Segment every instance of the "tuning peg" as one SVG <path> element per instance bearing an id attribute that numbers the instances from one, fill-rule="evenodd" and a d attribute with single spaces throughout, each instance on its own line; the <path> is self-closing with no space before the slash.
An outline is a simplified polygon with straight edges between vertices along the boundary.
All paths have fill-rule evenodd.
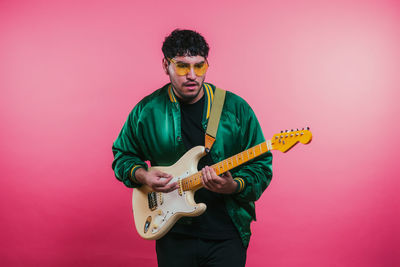
<path id="1" fill-rule="evenodd" d="M 291 129 L 291 132 L 293 132 L 293 129 Z"/>
<path id="2" fill-rule="evenodd" d="M 281 130 L 281 133 L 283 133 L 283 130 Z"/>
<path id="3" fill-rule="evenodd" d="M 307 130 L 310 130 L 310 127 L 306 127 Z"/>

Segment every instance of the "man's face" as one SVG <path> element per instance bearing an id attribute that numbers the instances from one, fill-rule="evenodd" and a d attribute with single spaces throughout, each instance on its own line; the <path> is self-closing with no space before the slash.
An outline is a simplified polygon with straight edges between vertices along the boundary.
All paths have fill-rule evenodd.
<path id="1" fill-rule="evenodd" d="M 201 99 L 204 94 L 202 87 L 205 77 L 205 72 L 202 76 L 198 76 L 195 72 L 195 69 L 197 69 L 204 64 L 208 64 L 205 58 L 201 56 L 176 56 L 170 61 L 163 59 L 163 68 L 167 75 L 169 75 L 171 83 L 172 83 L 174 92 L 179 99 L 184 102 L 191 104 L 196 102 Z M 190 70 L 184 75 L 178 75 L 179 70 L 177 69 L 184 67 L 190 66 Z"/>

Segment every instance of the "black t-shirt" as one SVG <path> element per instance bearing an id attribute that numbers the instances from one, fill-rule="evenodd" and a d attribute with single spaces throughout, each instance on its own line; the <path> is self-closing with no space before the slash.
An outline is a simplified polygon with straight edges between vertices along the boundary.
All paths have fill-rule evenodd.
<path id="1" fill-rule="evenodd" d="M 171 230 L 171 234 L 181 234 L 211 239 L 226 239 L 238 237 L 238 233 L 226 209 L 224 199 L 224 195 L 213 192 L 203 188 L 196 191 L 194 199 L 198 203 L 204 203 L 208 206 L 206 210 L 202 215 L 195 217 L 184 217 L 179 220 Z M 205 140 L 205 131 L 202 125 L 202 120 L 205 101 L 204 95 L 200 100 L 193 104 L 180 103 L 181 111 L 181 129 L 183 142 L 187 150 L 199 145 L 204 146 Z M 198 168 L 200 171 L 206 165 L 210 166 L 214 163 L 208 153 L 199 161 Z"/>

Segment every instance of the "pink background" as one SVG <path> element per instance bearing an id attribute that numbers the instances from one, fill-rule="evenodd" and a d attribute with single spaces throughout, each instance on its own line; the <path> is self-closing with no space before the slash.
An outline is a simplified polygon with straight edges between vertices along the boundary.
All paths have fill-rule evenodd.
<path id="1" fill-rule="evenodd" d="M 154 242 L 142 240 L 135 231 L 131 211 L 131 192 L 115 179 L 111 167 L 112 157 L 111 146 L 131 109 L 141 98 L 169 81 L 161 68 L 161 47 L 164 37 L 177 27 L 194 29 L 205 35 L 210 45 L 210 68 L 206 80 L 240 95 L 249 102 L 257 114 L 267 139 L 280 130 L 310 126 L 315 138 L 309 146 L 298 145 L 287 154 L 274 152 L 274 179 L 257 204 L 258 221 L 252 224 L 253 235 L 248 252 L 248 266 L 399 266 L 399 203 L 400 175 L 397 151 L 399 145 L 400 49 L 400 4 L 396 1 L 225 1 L 149 1 L 139 3 L 132 1 L 0 1 L 0 140 L 1 144 L 0 217 L 0 265 L 9 266 L 156 266 Z"/>

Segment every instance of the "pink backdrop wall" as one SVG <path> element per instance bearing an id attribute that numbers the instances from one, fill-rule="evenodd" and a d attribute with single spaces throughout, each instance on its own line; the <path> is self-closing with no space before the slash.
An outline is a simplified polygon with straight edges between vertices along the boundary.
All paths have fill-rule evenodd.
<path id="1" fill-rule="evenodd" d="M 186 1 L 146 1 L 139 3 L 132 1 L 0 1 L 0 148 L 0 265 L 9 266 L 155 266 L 154 242 L 141 240 L 134 229 L 131 212 L 131 192 L 115 179 L 111 167 L 111 146 L 130 110 L 141 98 L 168 81 L 161 68 L 161 46 L 164 36 L 177 27 L 194 29 L 204 34 L 211 46 L 208 81 L 243 96 L 253 107 L 268 138 L 280 130 L 310 126 L 314 135 L 313 142 L 307 146 L 299 145 L 287 154 L 275 153 L 273 182 L 257 203 L 258 221 L 252 225 L 253 236 L 248 252 L 248 266 L 399 266 L 399 170 L 397 150 L 399 146 L 399 121 L 400 7 L 397 1 L 309 1 L 198 1 L 194 3 Z"/>

